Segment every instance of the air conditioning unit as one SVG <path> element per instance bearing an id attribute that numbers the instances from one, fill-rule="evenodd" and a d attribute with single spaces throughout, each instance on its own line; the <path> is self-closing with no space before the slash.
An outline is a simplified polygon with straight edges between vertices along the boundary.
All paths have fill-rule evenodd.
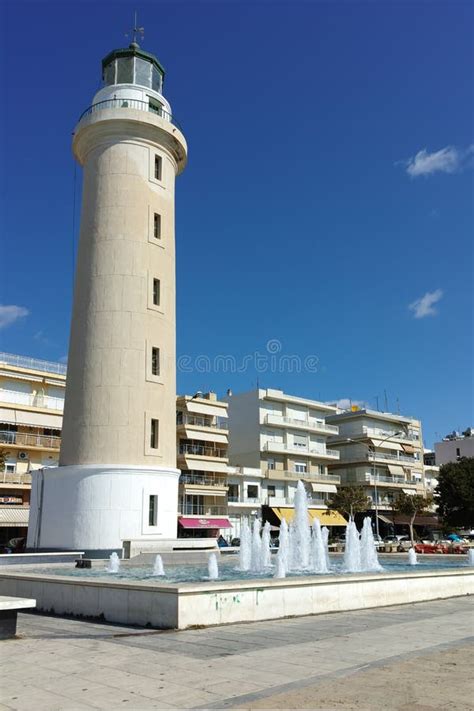
<path id="1" fill-rule="evenodd" d="M 28 460 L 28 453 L 23 451 L 20 451 L 18 455 L 19 460 Z"/>

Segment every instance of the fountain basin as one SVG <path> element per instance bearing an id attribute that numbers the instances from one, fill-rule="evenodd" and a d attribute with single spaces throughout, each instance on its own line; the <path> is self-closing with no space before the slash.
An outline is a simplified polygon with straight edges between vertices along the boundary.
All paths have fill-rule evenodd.
<path id="1" fill-rule="evenodd" d="M 35 598 L 40 611 L 104 619 L 111 622 L 160 628 L 184 629 L 199 625 L 213 625 L 271 619 L 378 607 L 474 594 L 474 568 L 459 568 L 392 573 L 304 576 L 282 579 L 257 579 L 164 584 L 161 580 L 133 581 L 129 580 L 77 577 L 15 569 L 11 567 L 0 575 L 0 594 L 5 595 Z"/>

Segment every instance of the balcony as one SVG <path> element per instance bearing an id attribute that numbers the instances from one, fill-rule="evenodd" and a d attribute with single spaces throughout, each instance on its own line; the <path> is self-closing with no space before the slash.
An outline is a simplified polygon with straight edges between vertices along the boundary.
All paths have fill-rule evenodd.
<path id="1" fill-rule="evenodd" d="M 177 426 L 179 427 L 187 425 L 206 428 L 211 428 L 223 430 L 228 430 L 228 424 L 219 420 L 216 422 L 212 422 L 207 419 L 203 416 L 185 415 L 179 418 L 179 421 L 177 421 Z"/>
<path id="2" fill-rule="evenodd" d="M 155 106 L 149 102 L 140 100 L 133 98 L 119 97 L 121 98 L 114 98 L 98 102 L 87 108 L 80 116 L 78 123 L 84 118 L 99 111 L 107 109 L 131 109 L 145 111 L 159 116 L 176 127 L 181 131 L 181 129 L 179 125 L 172 115 L 161 107 Z"/>
<path id="3" fill-rule="evenodd" d="M 228 512 L 227 506 L 221 506 L 194 504 L 185 504 L 181 506 L 180 515 L 187 516 L 201 516 L 205 517 L 212 516 L 227 516 Z"/>
<path id="4" fill-rule="evenodd" d="M 364 482 L 370 483 L 372 485 L 376 485 L 401 487 L 416 488 L 420 486 L 411 481 L 406 480 L 402 477 L 376 476 L 366 475 Z"/>
<path id="5" fill-rule="evenodd" d="M 322 474 L 311 472 L 298 472 L 291 470 L 265 469 L 264 476 L 269 479 L 284 479 L 288 478 L 296 480 L 308 480 L 316 482 L 325 482 L 329 483 L 340 484 L 340 475 Z"/>
<path id="6" fill-rule="evenodd" d="M 254 497 L 250 497 L 228 496 L 228 503 L 232 505 L 232 504 L 245 505 L 260 505 L 262 499 Z"/>
<path id="7" fill-rule="evenodd" d="M 281 507 L 282 506 L 289 506 L 293 507 L 295 503 L 294 498 L 273 496 L 268 496 L 266 499 L 266 504 L 269 506 Z M 308 498 L 307 501 L 308 507 L 322 507 L 327 508 L 324 498 Z"/>
<path id="8" fill-rule="evenodd" d="M 370 437 L 375 437 L 384 439 L 390 437 L 394 439 L 398 439 L 405 440 L 413 442 L 420 442 L 419 437 L 406 433 L 402 433 L 395 437 L 394 438 L 395 431 L 389 431 L 379 428 L 374 428 L 363 426 L 362 429 L 362 433 L 367 435 Z M 357 436 L 357 433 L 355 433 L 351 436 Z"/>
<path id="9" fill-rule="evenodd" d="M 266 415 L 264 418 L 264 424 L 275 426 L 289 427 L 297 429 L 301 429 L 315 431 L 327 434 L 334 435 L 338 434 L 339 430 L 338 426 L 330 425 L 325 423 L 324 420 L 320 420 L 312 418 L 302 419 L 293 418 L 276 415 Z"/>
<path id="10" fill-rule="evenodd" d="M 66 375 L 67 369 L 67 365 L 60 363 L 31 358 L 2 352 L 0 355 L 0 364 L 9 365 L 29 370 L 34 370 L 62 375 Z"/>
<path id="11" fill-rule="evenodd" d="M 178 483 L 186 485 L 187 484 L 196 486 L 207 487 L 212 487 L 221 489 L 225 488 L 226 489 L 228 485 L 226 479 L 217 477 L 196 475 L 188 474 L 182 474 Z"/>
<path id="12" fill-rule="evenodd" d="M 333 450 L 325 448 L 323 450 L 316 447 L 306 446 L 302 446 L 295 444 L 290 445 L 280 442 L 274 442 L 268 441 L 263 444 L 262 449 L 264 451 L 293 454 L 306 455 L 317 458 L 328 459 L 339 459 L 340 454 L 338 450 Z"/>
<path id="13" fill-rule="evenodd" d="M 206 457 L 226 459 L 228 458 L 227 450 L 225 449 L 214 448 L 196 444 L 181 444 L 178 449 L 178 453 L 181 455 L 193 455 L 202 457 Z"/>
<path id="14" fill-rule="evenodd" d="M 60 450 L 61 437 L 29 433 L 6 431 L 0 431 L 0 444 L 5 444 L 20 447 L 27 448 L 36 447 L 34 448 Z"/>
<path id="15" fill-rule="evenodd" d="M 13 484 L 27 485 L 31 485 L 32 477 L 31 473 L 15 473 L 0 472 L 0 484 L 12 485 Z"/>
<path id="16" fill-rule="evenodd" d="M 409 456 L 398 454 L 400 455 L 394 455 L 376 452 L 371 453 L 367 453 L 367 459 L 371 461 L 377 460 L 381 460 L 388 461 L 391 463 L 396 463 L 400 462 L 407 463 L 411 464 L 412 466 L 421 465 L 421 461 Z"/>
<path id="17" fill-rule="evenodd" d="M 0 402 L 9 403 L 38 408 L 55 410 L 62 413 L 64 406 L 64 398 L 56 398 L 41 394 L 32 394 L 2 389 L 0 392 Z"/>

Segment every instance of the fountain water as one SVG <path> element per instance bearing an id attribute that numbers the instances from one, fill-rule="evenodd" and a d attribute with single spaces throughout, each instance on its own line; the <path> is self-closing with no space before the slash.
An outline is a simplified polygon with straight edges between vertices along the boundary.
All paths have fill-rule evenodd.
<path id="1" fill-rule="evenodd" d="M 165 574 L 162 558 L 160 554 L 157 554 L 154 562 L 153 575 L 156 576 L 164 576 Z"/>
<path id="2" fill-rule="evenodd" d="M 353 519 L 351 518 L 348 523 L 346 529 L 345 545 L 343 563 L 343 568 L 345 572 L 361 572 L 361 557 L 359 533 Z"/>
<path id="3" fill-rule="evenodd" d="M 381 572 L 383 569 L 379 562 L 374 538 L 372 528 L 372 523 L 371 518 L 367 515 L 364 519 L 360 540 L 361 571 L 372 572 Z"/>
<path id="4" fill-rule="evenodd" d="M 294 517 L 290 529 L 290 566 L 292 570 L 307 570 L 310 566 L 310 556 L 311 534 L 308 515 L 308 501 L 306 491 L 303 483 L 300 479 L 297 484 L 294 503 Z"/>
<path id="5" fill-rule="evenodd" d="M 410 565 L 417 565 L 417 555 L 414 549 L 415 548 L 410 548 L 408 552 L 408 561 Z"/>
<path id="6" fill-rule="evenodd" d="M 323 540 L 325 552 L 326 561 L 326 565 L 328 570 L 330 569 L 329 548 L 329 530 L 328 528 L 324 526 L 321 531 L 321 533 Z"/>
<path id="7" fill-rule="evenodd" d="M 247 519 L 244 519 L 241 526 L 240 538 L 239 561 L 239 570 L 244 571 L 249 571 L 251 566 L 251 554 L 252 550 L 251 539 L 251 533 L 249 524 Z"/>
<path id="8" fill-rule="evenodd" d="M 468 563 L 470 566 L 474 566 L 474 548 L 470 548 L 468 551 Z"/>
<path id="9" fill-rule="evenodd" d="M 312 537 L 311 541 L 312 545 L 311 556 L 311 569 L 317 573 L 328 573 L 327 549 L 325 543 L 325 536 L 323 537 L 322 531 L 319 519 L 315 518 L 313 521 L 312 532 Z"/>
<path id="10" fill-rule="evenodd" d="M 109 563 L 106 569 L 108 573 L 118 573 L 120 568 L 120 560 L 117 553 L 115 552 L 114 552 L 110 555 L 109 559 Z"/>
<path id="11" fill-rule="evenodd" d="M 218 568 L 217 558 L 215 553 L 211 553 L 208 558 L 208 575 L 210 580 L 214 580 L 218 579 L 219 575 Z"/>
<path id="12" fill-rule="evenodd" d="M 251 543 L 251 562 L 250 569 L 254 572 L 260 572 L 262 568 L 262 541 L 260 533 L 261 529 L 261 521 L 255 517 L 253 524 Z"/>
<path id="13" fill-rule="evenodd" d="M 271 532 L 270 534 L 271 527 L 268 521 L 264 524 L 262 536 L 261 553 L 261 568 L 263 569 L 268 568 L 272 566 L 271 559 Z"/>
<path id="14" fill-rule="evenodd" d="M 283 558 L 277 556 L 277 562 L 274 575 L 274 578 L 278 579 L 282 579 L 286 577 L 286 570 Z"/>

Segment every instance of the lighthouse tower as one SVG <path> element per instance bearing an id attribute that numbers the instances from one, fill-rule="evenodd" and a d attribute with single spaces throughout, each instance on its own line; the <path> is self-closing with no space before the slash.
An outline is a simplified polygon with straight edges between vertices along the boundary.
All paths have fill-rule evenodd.
<path id="1" fill-rule="evenodd" d="M 163 93 L 164 70 L 157 58 L 133 42 L 128 48 L 111 51 L 102 62 L 103 85 L 77 123 L 73 138 L 73 154 L 83 169 L 83 196 L 69 352 L 63 429 L 59 468 L 41 470 L 33 486 L 28 547 L 39 549 L 80 549 L 99 556 L 122 549 L 125 541 L 175 539 L 179 472 L 176 467 L 175 262 L 174 210 L 175 200 L 175 177 L 185 168 L 187 151 L 186 140 L 173 119 L 171 108 Z"/>

